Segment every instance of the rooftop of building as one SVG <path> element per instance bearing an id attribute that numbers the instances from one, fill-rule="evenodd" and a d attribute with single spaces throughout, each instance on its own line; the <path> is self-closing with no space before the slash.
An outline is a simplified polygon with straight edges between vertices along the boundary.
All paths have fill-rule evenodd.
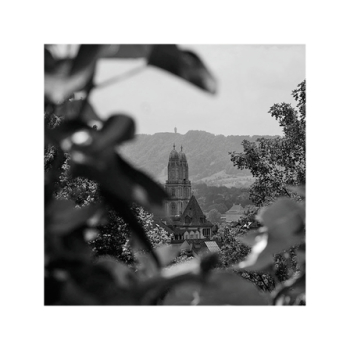
<path id="1" fill-rule="evenodd" d="M 172 160 L 176 160 L 182 161 L 187 163 L 187 159 L 185 153 L 183 151 L 183 147 L 181 144 L 181 149 L 178 153 L 176 150 L 175 142 L 173 145 L 173 149 L 171 151 L 169 155 L 169 161 Z"/>
<path id="2" fill-rule="evenodd" d="M 211 222 L 207 220 L 194 195 L 192 195 L 184 211 L 181 216 L 179 221 L 180 221 L 182 225 L 193 226 L 214 226 Z"/>

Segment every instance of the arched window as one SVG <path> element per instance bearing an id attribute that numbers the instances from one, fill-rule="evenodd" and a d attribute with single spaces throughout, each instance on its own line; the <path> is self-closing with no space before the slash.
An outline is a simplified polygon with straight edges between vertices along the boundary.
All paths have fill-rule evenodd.
<path id="1" fill-rule="evenodd" d="M 172 196 L 175 196 L 175 188 L 172 188 Z"/>
<path id="2" fill-rule="evenodd" d="M 171 205 L 171 209 L 172 215 L 175 215 L 176 213 L 176 208 L 175 203 L 172 203 Z"/>

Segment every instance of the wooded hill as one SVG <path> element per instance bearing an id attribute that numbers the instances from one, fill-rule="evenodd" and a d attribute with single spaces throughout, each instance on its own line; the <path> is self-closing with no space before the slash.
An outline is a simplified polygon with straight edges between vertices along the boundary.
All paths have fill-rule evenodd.
<path id="1" fill-rule="evenodd" d="M 157 180 L 164 183 L 167 178 L 167 169 L 169 154 L 175 142 L 177 152 L 180 151 L 180 146 L 183 145 L 183 151 L 186 155 L 189 166 L 189 174 L 190 180 L 194 183 L 203 182 L 209 185 L 219 185 L 241 187 L 248 187 L 252 182 L 252 178 L 249 170 L 239 170 L 233 166 L 228 153 L 232 151 L 242 152 L 243 148 L 241 144 L 243 140 L 254 141 L 260 137 L 272 138 L 277 136 L 258 136 L 239 135 L 232 136 L 216 135 L 203 131 L 196 131 L 192 130 L 184 134 L 164 132 L 151 135 L 142 134 L 138 134 L 134 140 L 126 143 L 121 147 L 120 151 L 123 156 L 135 166 L 143 170 L 147 173 L 151 175 Z"/>
<path id="2" fill-rule="evenodd" d="M 231 208 L 233 204 L 240 204 L 243 208 L 247 205 L 254 205 L 249 199 L 249 189 L 232 187 L 228 188 L 224 186 L 207 186 L 206 183 L 197 183 L 192 185 L 192 189 L 201 208 L 205 213 L 209 213 L 212 209 L 216 209 L 219 213 L 223 214 Z"/>

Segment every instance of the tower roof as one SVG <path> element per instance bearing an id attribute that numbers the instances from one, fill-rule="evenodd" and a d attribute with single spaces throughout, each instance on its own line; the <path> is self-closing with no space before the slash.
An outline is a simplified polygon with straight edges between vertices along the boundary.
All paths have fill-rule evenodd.
<path id="1" fill-rule="evenodd" d="M 179 159 L 179 154 L 175 149 L 175 143 L 173 146 L 173 150 L 171 151 L 169 156 L 169 160 L 174 159 Z"/>
<path id="2" fill-rule="evenodd" d="M 179 156 L 179 160 L 185 161 L 187 162 L 186 156 L 184 152 L 183 151 L 182 152 L 183 148 L 181 144 L 181 150 L 178 154 Z"/>

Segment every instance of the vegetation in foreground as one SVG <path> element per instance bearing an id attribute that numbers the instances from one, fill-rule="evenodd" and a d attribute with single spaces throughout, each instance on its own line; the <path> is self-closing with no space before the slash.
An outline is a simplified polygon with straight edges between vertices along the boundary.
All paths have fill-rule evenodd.
<path id="1" fill-rule="evenodd" d="M 238 226 L 228 227 L 224 233 L 225 244 L 222 255 L 208 255 L 200 259 L 182 259 L 171 245 L 161 244 L 168 239 L 167 231 L 155 224 L 150 213 L 157 213 L 166 197 L 164 190 L 146 175 L 132 167 L 118 152 L 119 145 L 133 138 L 135 129 L 133 119 L 126 115 L 116 114 L 102 122 L 89 103 L 90 92 L 99 88 L 93 80 L 97 61 L 101 59 L 144 58 L 145 68 L 150 65 L 169 72 L 210 93 L 215 93 L 215 80 L 196 54 L 178 49 L 175 45 L 81 45 L 75 57 L 60 57 L 55 54 L 55 45 L 47 45 L 45 49 L 45 305 L 296 305 L 305 305 L 305 210 L 304 206 L 305 162 L 305 81 L 293 93 L 298 103 L 297 110 L 286 104 L 273 105 L 271 112 L 283 128 L 285 136 L 275 141 L 260 140 L 253 144 L 245 142 L 243 154 L 232 153 L 232 164 L 243 169 L 249 169 L 257 180 L 250 189 L 250 199 L 261 209 L 247 217 Z M 108 80 L 104 85 L 122 80 L 123 76 Z M 85 97 L 76 100 L 76 91 Z M 168 267 L 176 258 L 176 264 Z"/>

